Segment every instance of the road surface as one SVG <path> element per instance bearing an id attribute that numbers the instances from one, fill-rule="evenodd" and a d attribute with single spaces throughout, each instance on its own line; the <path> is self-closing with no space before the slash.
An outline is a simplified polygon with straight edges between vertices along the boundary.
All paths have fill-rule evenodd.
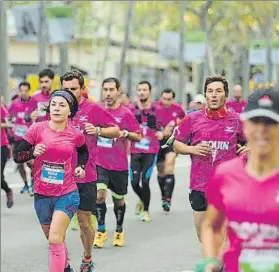
<path id="1" fill-rule="evenodd" d="M 149 223 L 141 222 L 139 218 L 134 215 L 134 209 L 137 199 L 130 185 L 127 200 L 127 210 L 124 223 L 126 246 L 122 248 L 113 248 L 112 243 L 112 236 L 115 226 L 115 220 L 111 198 L 107 199 L 108 207 L 106 222 L 108 233 L 108 238 L 103 249 L 94 249 L 93 255 L 96 266 L 96 272 L 174 272 L 191 271 L 201 256 L 201 249 L 195 233 L 191 210 L 188 200 L 189 168 L 190 162 L 188 157 L 178 157 L 176 168 L 176 185 L 173 200 L 171 213 L 166 215 L 162 212 L 159 189 L 156 178 L 157 172 L 153 172 L 151 183 L 151 191 L 152 195 L 150 212 L 153 220 Z M 6 179 L 15 190 L 15 206 L 11 209 L 7 209 L 5 196 L 2 191 L 1 204 L 1 239 L 1 266 L 2 272 L 48 272 L 48 249 L 47 242 L 41 230 L 33 208 L 33 198 L 26 194 L 21 195 L 18 189 L 22 186 L 19 174 L 14 172 L 14 164 L 9 162 L 6 169 Z M 70 262 L 74 268 L 78 269 L 82 254 L 82 248 L 79 233 L 69 229 L 67 233 L 67 244 L 69 251 Z"/>

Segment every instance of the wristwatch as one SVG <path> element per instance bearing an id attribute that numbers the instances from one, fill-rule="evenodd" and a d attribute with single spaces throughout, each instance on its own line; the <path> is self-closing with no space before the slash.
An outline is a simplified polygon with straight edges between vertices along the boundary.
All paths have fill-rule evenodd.
<path id="1" fill-rule="evenodd" d="M 96 127 L 96 132 L 97 136 L 101 136 L 102 132 L 102 131 L 101 127 Z"/>
<path id="2" fill-rule="evenodd" d="M 123 129 L 125 130 L 123 130 L 124 136 L 124 138 L 126 138 L 130 135 L 129 134 L 128 130 Z"/>

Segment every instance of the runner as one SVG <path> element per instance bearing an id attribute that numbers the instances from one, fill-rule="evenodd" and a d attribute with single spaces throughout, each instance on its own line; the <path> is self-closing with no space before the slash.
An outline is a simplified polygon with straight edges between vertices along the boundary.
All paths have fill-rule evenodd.
<path id="1" fill-rule="evenodd" d="M 206 99 L 206 105 L 205 109 L 189 114 L 182 122 L 175 135 L 174 147 L 174 151 L 180 154 L 190 155 L 192 160 L 190 180 L 189 200 L 193 211 L 195 225 L 198 237 L 200 240 L 200 230 L 201 224 L 204 218 L 207 207 L 207 202 L 204 191 L 208 181 L 212 174 L 215 167 L 222 162 L 236 157 L 238 140 L 243 140 L 241 123 L 238 114 L 233 111 L 229 111 L 224 105 L 229 93 L 227 80 L 220 76 L 215 76 L 206 78 L 204 87 L 204 91 Z M 240 147 L 238 152 L 245 151 L 245 148 Z M 190 139 L 191 145 L 187 145 L 188 140 Z"/>
<path id="2" fill-rule="evenodd" d="M 31 119 L 37 122 L 44 121 L 49 119 L 49 116 L 46 111 L 49 101 L 51 93 L 53 89 L 53 84 L 55 75 L 53 71 L 48 68 L 43 70 L 39 73 L 40 91 L 32 97 L 37 101 L 37 109 L 31 113 Z"/>
<path id="3" fill-rule="evenodd" d="M 207 189 L 208 208 L 203 225 L 202 236 L 205 260 L 197 266 L 197 271 L 214 272 L 220 265 L 216 257 L 218 250 L 218 239 L 221 235 L 221 227 L 226 220 L 229 246 L 223 257 L 224 271 L 229 272 L 251 271 L 256 272 L 272 272 L 279 271 L 279 171 L 279 90 L 275 91 L 270 90 L 266 91 L 262 90 L 254 92 L 249 99 L 244 112 L 241 116 L 244 121 L 244 131 L 247 138 L 249 150 L 248 160 L 237 158 L 222 164 L 217 168 L 214 176 L 209 183 Z"/>
<path id="4" fill-rule="evenodd" d="M 35 100 L 30 97 L 29 93 L 31 88 L 30 83 L 26 82 L 21 82 L 19 85 L 19 97 L 15 100 L 13 102 L 9 108 L 9 113 L 12 119 L 14 125 L 12 134 L 14 139 L 13 145 L 13 149 L 16 150 L 27 130 L 32 124 L 32 120 L 30 116 L 33 111 L 37 108 L 37 104 Z M 31 183 L 29 188 L 27 177 L 27 174 L 25 170 L 24 164 L 19 163 L 17 167 L 22 178 L 24 183 L 24 185 L 20 192 L 23 193 L 27 192 L 33 195 L 32 176 L 32 172 L 31 170 L 31 175 L 30 179 Z M 32 170 L 32 166 L 32 162 L 27 162 L 27 166 Z"/>
<path id="5" fill-rule="evenodd" d="M 77 98 L 79 105 L 79 110 L 73 120 L 73 124 L 76 128 L 78 130 L 85 133 L 86 143 L 89 150 L 89 158 L 88 163 L 86 166 L 86 175 L 84 178 L 76 180 L 78 187 L 80 198 L 80 205 L 77 212 L 81 235 L 84 251 L 80 271 L 89 272 L 93 271 L 94 265 L 91 257 L 95 233 L 92 220 L 91 215 L 95 213 L 95 207 L 97 195 L 97 186 L 96 188 L 97 177 L 95 160 L 96 154 L 98 136 L 100 136 L 113 139 L 119 136 L 119 129 L 115 124 L 114 118 L 101 106 L 82 97 L 82 90 L 85 88 L 83 75 L 78 71 L 70 71 L 61 76 L 60 81 L 63 88 L 71 91 Z"/>
<path id="6" fill-rule="evenodd" d="M 78 103 L 75 97 L 69 92 L 64 90 L 60 90 L 52 93 L 49 106 L 47 110 L 50 114 L 50 121 L 45 121 L 36 123 L 29 128 L 24 136 L 24 140 L 19 145 L 14 154 L 15 163 L 22 163 L 34 158 L 34 190 L 35 192 L 34 205 L 39 221 L 49 244 L 49 268 L 50 272 L 66 272 L 74 271 L 68 263 L 68 255 L 65 240 L 66 232 L 71 219 L 78 208 L 80 200 L 74 176 L 85 177 L 84 165 L 88 162 L 88 150 L 85 141 L 84 135 L 71 126 L 67 119 L 74 117 L 78 110 Z M 72 160 L 78 152 L 78 161 L 77 166 L 74 170 Z"/>
<path id="7" fill-rule="evenodd" d="M 169 146 L 165 148 L 161 148 L 167 141 L 172 134 L 176 126 L 180 124 L 182 119 L 185 117 L 185 113 L 182 107 L 174 102 L 175 96 L 175 92 L 171 89 L 164 89 L 161 94 L 161 100 L 157 104 L 158 123 L 161 125 L 161 129 L 164 135 L 164 139 L 159 142 L 161 147 L 158 154 L 157 166 L 158 172 L 158 183 L 161 191 L 162 201 L 162 206 L 164 211 L 169 212 L 170 210 L 172 196 L 175 184 L 175 175 L 174 177 L 175 165 L 176 154 L 173 150 L 173 146 Z"/>
<path id="8" fill-rule="evenodd" d="M 233 99 L 231 99 L 226 102 L 226 106 L 229 108 L 232 108 L 235 112 L 240 113 L 242 112 L 247 104 L 247 102 L 244 98 L 243 100 L 243 91 L 241 85 L 235 85 L 233 89 Z"/>
<path id="9" fill-rule="evenodd" d="M 205 98 L 203 94 L 197 94 L 195 97 L 194 101 L 192 102 L 194 102 L 194 106 L 193 108 L 188 110 L 187 113 L 188 114 L 195 112 L 199 110 L 203 109 L 204 105 L 205 107 L 206 102 Z"/>
<path id="10" fill-rule="evenodd" d="M 127 150 L 128 140 L 137 142 L 141 140 L 141 131 L 138 123 L 135 117 L 120 101 L 120 83 L 118 79 L 114 78 L 107 78 L 102 82 L 103 96 L 105 99 L 104 107 L 114 118 L 120 128 L 120 137 L 117 139 L 109 139 L 101 137 L 98 137 L 97 150 L 97 158 L 96 160 L 98 176 L 98 182 L 97 187 L 98 191 L 97 200 L 97 207 L 98 231 L 95 238 L 94 245 L 99 248 L 103 247 L 104 242 L 107 238 L 107 233 L 105 223 L 105 217 L 107 209 L 105 201 L 106 201 L 107 191 L 108 187 L 112 192 L 112 197 L 114 204 L 114 211 L 116 218 L 116 229 L 114 233 L 113 244 L 115 246 L 124 246 L 124 237 L 123 224 L 126 208 L 124 196 L 127 194 L 128 180 L 128 165 Z"/>
<path id="11" fill-rule="evenodd" d="M 12 127 L 6 121 L 6 119 L 9 115 L 8 111 L 5 106 L 1 102 L 1 189 L 5 191 L 7 198 L 7 207 L 10 208 L 13 206 L 14 202 L 13 197 L 13 193 L 11 189 L 5 180 L 4 172 L 7 161 L 9 160 L 10 154 L 8 146 L 9 143 L 8 140 L 6 129 Z"/>
<path id="12" fill-rule="evenodd" d="M 148 222 L 151 221 L 151 217 L 149 213 L 150 195 L 151 195 L 149 184 L 153 169 L 156 164 L 157 158 L 157 154 L 159 150 L 159 140 L 163 140 L 163 133 L 159 131 L 159 126 L 157 122 L 156 104 L 151 101 L 151 84 L 147 81 L 141 81 L 137 87 L 137 101 L 131 109 L 133 113 L 136 117 L 142 129 L 142 140 L 139 142 L 132 142 L 131 147 L 130 177 L 132 185 L 134 191 L 140 199 L 136 206 L 136 215 L 142 215 L 142 221 Z"/>

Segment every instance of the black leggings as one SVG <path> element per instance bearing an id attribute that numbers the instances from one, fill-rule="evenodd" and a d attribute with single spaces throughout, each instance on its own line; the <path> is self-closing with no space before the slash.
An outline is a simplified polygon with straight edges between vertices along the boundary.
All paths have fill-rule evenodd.
<path id="1" fill-rule="evenodd" d="M 152 173 L 153 169 L 156 164 L 157 156 L 156 154 L 146 154 L 140 153 L 142 154 L 131 154 L 130 171 L 130 177 L 132 185 L 134 191 L 139 197 L 143 203 L 144 207 L 144 211 L 148 211 L 150 202 L 150 197 L 151 193 L 150 192 L 149 183 Z"/>
<path id="2" fill-rule="evenodd" d="M 1 189 L 2 189 L 7 193 L 9 193 L 11 190 L 8 185 L 6 181 L 5 182 L 4 172 L 5 166 L 9 158 L 10 154 L 9 155 L 9 150 L 7 146 L 1 146 Z"/>

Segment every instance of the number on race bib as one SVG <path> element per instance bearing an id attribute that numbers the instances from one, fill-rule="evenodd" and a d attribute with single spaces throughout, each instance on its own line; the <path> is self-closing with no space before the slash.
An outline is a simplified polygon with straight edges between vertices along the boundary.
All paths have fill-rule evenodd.
<path id="1" fill-rule="evenodd" d="M 246 249 L 242 250 L 241 255 L 239 258 L 239 268 L 240 272 L 275 272 L 279 271 L 279 249 L 263 250 L 259 250 Z"/>
<path id="2" fill-rule="evenodd" d="M 16 125 L 14 128 L 14 132 L 16 136 L 23 137 L 25 134 L 28 128 L 27 126 L 21 125 Z"/>
<path id="3" fill-rule="evenodd" d="M 41 174 L 41 179 L 42 181 L 47 183 L 61 185 L 64 183 L 65 173 L 65 165 L 60 163 L 54 163 L 43 161 L 42 169 Z"/>
<path id="4" fill-rule="evenodd" d="M 98 136 L 100 137 L 98 137 L 97 146 L 101 147 L 112 148 L 113 144 L 113 139 L 110 139 Z"/>
<path id="5" fill-rule="evenodd" d="M 139 142 L 136 142 L 135 147 L 139 149 L 145 150 L 149 150 L 150 146 L 150 141 L 146 138 L 141 138 L 143 139 Z"/>

